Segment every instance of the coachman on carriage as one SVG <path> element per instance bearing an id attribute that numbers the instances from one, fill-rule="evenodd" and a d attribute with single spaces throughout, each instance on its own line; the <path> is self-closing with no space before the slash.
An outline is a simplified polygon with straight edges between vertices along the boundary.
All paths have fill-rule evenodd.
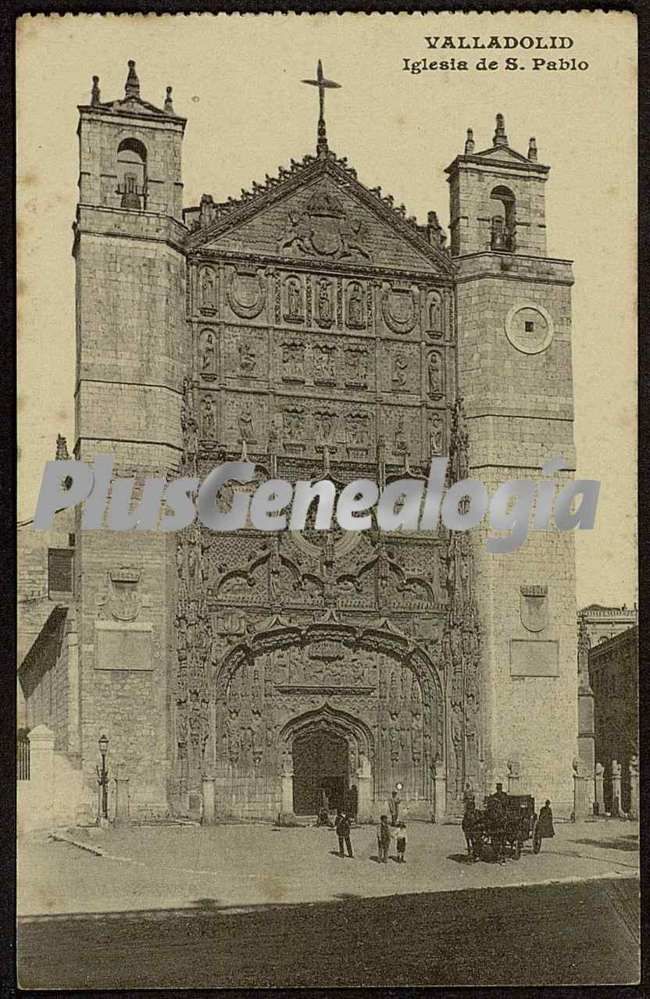
<path id="1" fill-rule="evenodd" d="M 486 799 L 484 808 L 477 810 L 472 800 L 466 800 L 462 826 L 467 844 L 468 855 L 474 860 L 496 859 L 500 863 L 505 862 L 507 849 L 515 859 L 519 859 L 524 843 L 532 837 L 536 825 L 535 804 L 534 797 L 527 795 L 507 795 L 498 787 L 496 793 Z"/>

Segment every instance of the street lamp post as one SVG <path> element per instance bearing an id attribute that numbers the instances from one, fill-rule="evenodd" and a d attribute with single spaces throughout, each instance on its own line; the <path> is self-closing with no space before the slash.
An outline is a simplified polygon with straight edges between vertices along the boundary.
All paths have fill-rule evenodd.
<path id="1" fill-rule="evenodd" d="M 98 744 L 101 756 L 101 767 L 96 767 L 98 783 L 101 791 L 100 822 L 108 822 L 108 783 L 109 779 L 106 764 L 106 758 L 109 741 L 105 734 L 98 739 Z"/>

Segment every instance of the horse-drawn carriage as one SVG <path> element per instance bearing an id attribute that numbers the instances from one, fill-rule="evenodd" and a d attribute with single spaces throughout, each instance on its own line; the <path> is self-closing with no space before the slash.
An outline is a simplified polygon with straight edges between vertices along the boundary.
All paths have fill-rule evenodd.
<path id="1" fill-rule="evenodd" d="M 468 852 L 474 860 L 487 859 L 492 855 L 498 861 L 503 861 L 508 847 L 514 859 L 519 859 L 524 843 L 533 837 L 536 820 L 534 797 L 527 795 L 502 795 L 486 798 L 484 809 L 470 808 L 466 810 L 462 825 L 467 842 Z"/>

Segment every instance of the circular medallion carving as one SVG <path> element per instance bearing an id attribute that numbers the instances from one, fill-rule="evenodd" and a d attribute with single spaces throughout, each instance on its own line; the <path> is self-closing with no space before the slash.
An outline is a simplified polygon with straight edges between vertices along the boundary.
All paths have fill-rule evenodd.
<path id="1" fill-rule="evenodd" d="M 512 307 L 508 313 L 505 323 L 505 332 L 511 344 L 518 350 L 527 354 L 537 354 L 547 349 L 552 340 L 554 331 L 552 318 L 545 308 L 538 304 L 530 302 L 521 302 Z"/>

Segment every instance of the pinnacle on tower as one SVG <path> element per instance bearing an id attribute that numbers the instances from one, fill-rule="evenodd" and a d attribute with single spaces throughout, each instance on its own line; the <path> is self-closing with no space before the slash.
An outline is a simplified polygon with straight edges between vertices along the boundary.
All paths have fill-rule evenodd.
<path id="1" fill-rule="evenodd" d="M 529 145 L 527 157 L 531 162 L 537 162 L 537 148 L 536 141 L 535 137 L 531 137 L 529 141 Z"/>
<path id="2" fill-rule="evenodd" d="M 164 105 L 164 109 L 166 113 L 174 114 L 174 110 L 172 100 L 172 87 L 167 85 L 166 90 L 166 95 Z"/>
<path id="3" fill-rule="evenodd" d="M 92 79 L 91 102 L 91 106 L 96 106 L 100 104 L 100 99 L 99 76 L 93 76 Z"/>
<path id="4" fill-rule="evenodd" d="M 508 138 L 505 129 L 504 114 L 496 114 L 496 127 L 493 139 L 493 146 L 508 146 Z"/>
<path id="5" fill-rule="evenodd" d="M 69 455 L 66 438 L 58 433 L 56 443 L 56 451 L 55 460 L 69 460 Z"/>
<path id="6" fill-rule="evenodd" d="M 125 97 L 126 99 L 134 97 L 139 99 L 140 95 L 140 86 L 138 77 L 135 70 L 135 60 L 129 60 L 128 65 L 129 69 L 125 86 Z"/>
<path id="7" fill-rule="evenodd" d="M 467 128 L 467 135 L 464 150 L 465 155 L 471 155 L 475 149 L 475 145 L 472 128 Z"/>

